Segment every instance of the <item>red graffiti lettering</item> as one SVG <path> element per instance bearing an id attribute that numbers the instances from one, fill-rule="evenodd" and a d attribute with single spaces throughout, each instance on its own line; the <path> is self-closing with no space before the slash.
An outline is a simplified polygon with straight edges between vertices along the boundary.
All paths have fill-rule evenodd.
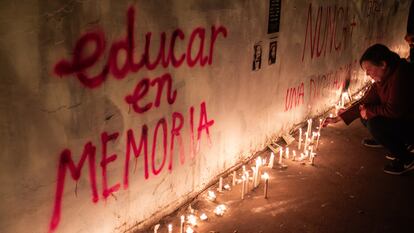
<path id="1" fill-rule="evenodd" d="M 49 232 L 53 232 L 57 227 L 60 221 L 61 207 L 65 182 L 66 170 L 69 169 L 73 180 L 78 181 L 81 175 L 81 170 L 87 157 L 88 157 L 89 161 L 89 168 L 90 180 L 92 192 L 92 200 L 95 204 L 99 199 L 97 188 L 96 180 L 95 159 L 96 146 L 95 148 L 91 142 L 85 144 L 83 152 L 81 158 L 76 166 L 72 158 L 71 151 L 68 149 L 63 150 L 60 156 L 57 177 L 57 181 L 55 198 L 52 216 L 50 224 Z"/>
<path id="2" fill-rule="evenodd" d="M 179 68 L 186 60 L 188 67 L 194 67 L 197 63 L 202 67 L 207 64 L 211 65 L 213 60 L 214 52 L 214 46 L 219 35 L 227 38 L 227 29 L 223 26 L 212 26 L 210 39 L 208 56 L 204 56 L 206 35 L 204 27 L 198 27 L 193 30 L 188 41 L 185 42 L 185 33 L 180 29 L 175 29 L 170 37 L 166 32 L 160 32 L 160 42 L 157 54 L 154 59 L 151 55 L 151 44 L 152 32 L 145 33 L 145 43 L 143 52 L 138 63 L 134 61 L 135 49 L 134 27 L 135 21 L 135 8 L 131 6 L 128 10 L 126 19 L 127 31 L 125 38 L 112 42 L 109 51 L 108 61 L 103 65 L 99 74 L 95 76 L 91 76 L 87 70 L 93 69 L 97 63 L 104 55 L 106 45 L 104 33 L 100 31 L 86 33 L 77 41 L 73 51 L 73 56 L 71 61 L 64 59 L 58 62 L 54 67 L 55 73 L 59 76 L 69 76 L 74 74 L 85 87 L 90 88 L 95 88 L 100 86 L 107 78 L 108 74 L 112 74 L 117 79 L 123 79 L 127 76 L 129 72 L 137 72 L 144 67 L 149 70 L 157 69 L 161 62 L 162 67 L 167 68 L 171 62 L 173 68 Z M 183 53 L 177 58 L 174 52 L 177 40 L 177 38 L 185 43 L 187 43 L 186 49 L 186 53 Z M 91 48 L 95 48 L 91 55 L 84 55 Z M 196 57 L 191 55 L 196 50 Z M 167 41 L 169 37 L 169 48 L 167 46 Z"/>
<path id="3" fill-rule="evenodd" d="M 149 175 L 148 162 L 148 128 L 145 124 L 142 127 L 140 143 L 138 148 L 137 148 L 134 135 L 132 130 L 130 128 L 127 132 L 127 139 L 126 152 L 125 161 L 124 180 L 123 185 L 124 183 L 124 189 L 127 189 L 129 184 L 129 164 L 130 160 L 131 148 L 132 147 L 134 153 L 135 159 L 135 167 L 136 169 L 137 160 L 143 149 L 144 151 L 144 175 L 145 179 L 148 179 Z"/>
<path id="4" fill-rule="evenodd" d="M 129 104 L 132 104 L 134 111 L 138 113 L 143 113 L 151 109 L 152 106 L 159 107 L 160 105 L 162 93 L 164 89 L 164 84 L 167 83 L 167 90 L 166 88 L 167 96 L 166 95 L 167 101 L 170 105 L 174 103 L 176 99 L 177 94 L 177 90 L 172 91 L 172 79 L 171 75 L 167 73 L 151 81 L 147 78 L 142 79 L 137 85 L 135 89 L 133 94 L 125 97 L 125 101 Z M 149 91 L 150 85 L 153 86 L 157 85 L 157 90 L 156 97 L 154 103 L 150 102 L 141 107 L 138 103 L 141 99 L 145 98 Z"/>
<path id="5" fill-rule="evenodd" d="M 101 134 L 102 152 L 102 159 L 100 164 L 102 168 L 102 173 L 103 181 L 102 179 L 103 185 L 103 192 L 102 194 L 105 199 L 112 193 L 118 191 L 120 187 L 120 184 L 118 183 L 112 187 L 108 188 L 107 179 L 107 165 L 112 162 L 116 160 L 117 156 L 116 154 L 110 155 L 112 156 L 107 157 L 107 145 L 108 141 L 115 140 L 116 140 L 119 135 L 119 132 L 109 135 L 105 132 Z"/>
<path id="6" fill-rule="evenodd" d="M 299 106 L 299 105 L 304 104 L 304 83 L 301 83 L 298 87 L 288 88 L 286 92 L 285 101 L 285 111 L 288 111 Z"/>
<path id="7" fill-rule="evenodd" d="M 307 48 L 310 47 L 310 58 L 326 56 L 327 48 L 330 55 L 333 51 L 333 47 L 338 52 L 342 51 L 346 48 L 346 44 L 350 42 L 350 37 L 352 36 L 353 30 L 356 24 L 354 15 L 352 22 L 349 19 L 349 9 L 335 6 L 320 6 L 317 11 L 315 24 L 313 24 L 314 17 L 312 14 L 312 3 L 309 4 L 307 19 L 302 56 L 302 62 L 304 61 Z M 342 30 L 337 30 L 341 27 L 342 25 Z M 338 32 L 343 32 L 339 36 Z M 323 19 L 325 23 L 323 24 Z M 321 33 L 322 30 L 323 36 Z"/>

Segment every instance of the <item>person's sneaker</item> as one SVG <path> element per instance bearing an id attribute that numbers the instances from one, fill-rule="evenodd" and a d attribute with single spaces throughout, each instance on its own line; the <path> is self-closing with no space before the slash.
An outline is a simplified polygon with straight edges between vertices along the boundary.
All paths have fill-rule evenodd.
<path id="1" fill-rule="evenodd" d="M 362 140 L 362 145 L 367 146 L 365 147 L 376 148 L 380 148 L 384 147 L 380 144 L 374 139 L 370 138 L 367 138 Z"/>
<path id="2" fill-rule="evenodd" d="M 404 173 L 405 171 L 404 164 L 398 160 L 392 160 L 389 164 L 385 165 L 384 170 L 384 172 L 389 174 L 396 175 L 400 175 Z"/>
<path id="3" fill-rule="evenodd" d="M 404 168 L 406 172 L 414 169 L 414 159 L 411 159 L 411 160 L 404 163 Z"/>
<path id="4" fill-rule="evenodd" d="M 394 160 L 397 158 L 393 155 L 386 155 L 385 158 L 392 161 L 393 160 Z"/>
<path id="5" fill-rule="evenodd" d="M 407 147 L 407 151 L 411 152 L 409 153 L 414 153 L 414 145 L 408 145 Z"/>
<path id="6" fill-rule="evenodd" d="M 404 163 L 397 159 L 393 159 L 389 164 L 385 165 L 384 170 L 384 172 L 389 174 L 396 175 L 401 175 L 405 173 L 414 169 L 414 159 L 411 159 L 411 160 Z"/>

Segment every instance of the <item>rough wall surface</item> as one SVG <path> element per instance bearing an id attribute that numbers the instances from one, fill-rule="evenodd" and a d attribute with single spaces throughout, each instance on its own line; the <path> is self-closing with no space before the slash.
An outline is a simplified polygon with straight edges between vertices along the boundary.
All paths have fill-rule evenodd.
<path id="1" fill-rule="evenodd" d="M 408 49 L 403 40 L 409 0 L 310 1 L 294 0 L 281 2 L 279 29 L 268 31 L 270 1 L 226 0 L 82 1 L 17 1 L 3 0 L 0 9 L 0 134 L 1 140 L 0 183 L 1 187 L 0 232 L 65 232 L 120 232 L 129 231 L 167 213 L 202 189 L 218 175 L 266 145 L 272 139 L 290 130 L 293 125 L 327 110 L 337 99 L 345 86 L 353 93 L 368 81 L 359 68 L 358 58 L 368 45 L 380 41 L 406 57 Z M 269 51 L 275 47 L 276 57 Z"/>

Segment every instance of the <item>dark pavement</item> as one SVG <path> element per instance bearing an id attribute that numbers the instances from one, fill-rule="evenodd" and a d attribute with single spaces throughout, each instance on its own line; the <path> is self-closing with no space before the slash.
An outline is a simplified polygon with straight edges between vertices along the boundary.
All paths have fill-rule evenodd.
<path id="1" fill-rule="evenodd" d="M 342 123 L 332 125 L 321 130 L 321 139 L 314 166 L 308 164 L 304 165 L 299 162 L 283 160 L 288 166 L 287 170 L 264 168 L 270 175 L 268 200 L 263 198 L 263 181 L 257 189 L 248 193 L 243 201 L 240 197 L 241 184 L 236 185 L 232 190 L 217 194 L 216 202 L 206 200 L 206 193 L 201 194 L 191 205 L 196 216 L 206 212 L 209 219 L 203 222 L 198 219 L 198 225 L 192 228 L 198 233 L 218 232 L 223 233 L 303 233 L 369 233 L 414 232 L 414 172 L 410 172 L 402 176 L 395 176 L 383 173 L 383 167 L 387 161 L 384 156 L 387 152 L 383 149 L 364 148 L 361 144 L 361 140 L 370 135 L 358 120 L 347 126 Z M 161 226 L 158 232 L 165 232 L 169 223 L 173 224 L 173 232 L 180 232 L 180 215 L 189 214 L 188 208 L 183 208 L 175 213 L 161 221 Z M 214 215 L 213 210 L 219 204 L 225 204 L 228 208 L 224 215 L 220 217 Z M 263 157 L 269 158 L 269 149 L 258 154 Z M 291 151 L 298 148 L 294 141 L 289 147 Z M 231 176 L 224 179 L 224 184 L 231 184 Z M 218 185 L 214 185 L 209 190 L 214 190 Z M 146 232 L 153 232 L 152 228 Z"/>

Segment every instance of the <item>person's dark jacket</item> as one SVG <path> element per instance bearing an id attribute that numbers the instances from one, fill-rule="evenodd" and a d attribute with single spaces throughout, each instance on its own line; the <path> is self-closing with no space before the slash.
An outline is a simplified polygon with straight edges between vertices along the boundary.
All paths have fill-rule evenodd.
<path id="1" fill-rule="evenodd" d="M 361 100 L 339 115 L 346 124 L 350 124 L 353 120 L 360 117 L 359 105 L 363 104 L 367 110 L 367 118 L 370 119 L 379 116 L 397 119 L 414 119 L 414 65 L 408 63 L 403 59 L 398 59 L 394 64 L 390 64 L 385 78 L 380 82 L 374 82 Z"/>

